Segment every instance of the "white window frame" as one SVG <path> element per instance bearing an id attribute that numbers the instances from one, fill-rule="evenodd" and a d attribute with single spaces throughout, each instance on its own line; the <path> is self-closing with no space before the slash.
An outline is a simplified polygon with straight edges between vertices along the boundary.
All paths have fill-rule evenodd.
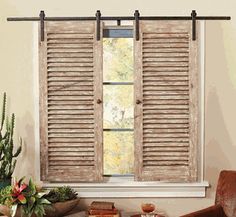
<path id="1" fill-rule="evenodd" d="M 199 163 L 198 182 L 190 183 L 175 183 L 153 182 L 135 182 L 133 177 L 105 177 L 104 183 L 55 183 L 43 182 L 43 187 L 50 189 L 58 186 L 67 185 L 72 187 L 78 191 L 78 196 L 82 198 L 133 198 L 131 197 L 140 198 L 148 197 L 150 198 L 159 197 L 163 198 L 178 197 L 206 197 L 206 189 L 209 185 L 208 181 L 204 181 L 205 155 L 204 143 L 205 141 L 205 116 L 204 112 L 205 108 L 205 21 L 200 21 L 200 27 L 199 29 L 201 38 L 199 47 L 200 53 L 199 57 L 200 59 L 200 98 L 200 108 L 201 110 L 200 115 L 201 139 L 200 137 L 201 145 L 199 148 L 200 153 L 199 156 L 200 158 Z M 34 81 L 33 86 L 34 96 L 35 130 L 35 171 L 36 181 L 40 181 L 40 147 L 39 124 L 39 82 L 38 71 L 39 67 L 38 56 L 38 24 L 34 24 L 33 31 L 33 49 L 34 53 L 33 62 Z"/>

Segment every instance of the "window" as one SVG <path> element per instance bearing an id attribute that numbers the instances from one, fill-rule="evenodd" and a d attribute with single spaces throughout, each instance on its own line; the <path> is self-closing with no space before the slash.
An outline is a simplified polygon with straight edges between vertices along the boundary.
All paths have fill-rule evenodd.
<path id="1" fill-rule="evenodd" d="M 191 22 L 185 21 L 140 21 L 140 41 L 126 38 L 113 38 L 114 32 L 110 32 L 110 37 L 100 41 L 96 41 L 96 23 L 91 21 L 76 21 L 72 22 L 45 22 L 46 40 L 40 44 L 40 126 L 41 148 L 41 172 L 43 180 L 51 181 L 102 182 L 104 174 L 112 175 L 133 173 L 136 181 L 154 181 L 193 182 L 198 180 L 199 164 L 198 166 L 200 128 L 199 121 L 199 101 L 198 40 L 191 41 Z M 118 52 L 131 52 L 128 48 L 133 45 L 134 68 L 126 63 L 131 54 L 117 63 L 121 71 L 114 70 L 116 58 L 112 59 L 107 50 L 119 46 Z M 112 165 L 114 158 L 111 148 L 113 148 L 121 168 Z M 122 164 L 125 159 L 129 159 L 130 163 Z M 134 162 L 131 157 L 132 148 L 134 153 Z M 118 43 L 125 43 L 123 47 Z M 103 59 L 110 59 L 104 63 Z M 125 152 L 127 156 L 120 155 Z M 126 68 L 130 68 L 125 74 Z M 125 91 L 126 97 L 122 97 Z M 134 115 L 131 113 L 134 107 Z"/>
<path id="2" fill-rule="evenodd" d="M 130 175 L 134 173 L 134 152 L 133 125 L 134 115 L 133 92 L 133 38 L 121 38 L 121 34 L 119 30 L 117 30 L 116 38 L 104 38 L 103 43 L 103 93 L 104 97 L 103 110 L 103 117 L 104 155 L 104 175 Z"/>

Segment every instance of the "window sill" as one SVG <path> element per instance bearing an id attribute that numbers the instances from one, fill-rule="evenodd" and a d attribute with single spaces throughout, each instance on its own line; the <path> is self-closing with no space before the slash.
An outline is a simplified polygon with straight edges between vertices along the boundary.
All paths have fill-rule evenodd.
<path id="1" fill-rule="evenodd" d="M 127 177 L 125 178 L 113 177 L 108 179 L 103 183 L 44 183 L 43 187 L 47 189 L 64 185 L 72 186 L 71 187 L 78 191 L 78 196 L 82 198 L 131 198 L 133 197 L 138 198 L 151 197 L 149 198 L 158 197 L 164 197 L 162 198 L 171 197 L 206 197 L 206 188 L 209 187 L 209 182 L 205 181 L 193 183 L 173 183 L 151 182 L 137 182 L 133 181 L 133 178 Z"/>

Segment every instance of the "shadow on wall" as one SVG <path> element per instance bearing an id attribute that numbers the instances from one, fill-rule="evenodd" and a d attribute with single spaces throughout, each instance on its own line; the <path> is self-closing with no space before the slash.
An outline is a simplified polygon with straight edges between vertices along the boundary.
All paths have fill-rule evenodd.
<path id="1" fill-rule="evenodd" d="M 224 45 L 229 38 L 222 33 L 227 26 L 228 25 L 220 22 L 214 22 L 207 24 L 206 41 L 206 115 L 205 113 L 206 120 L 205 131 L 206 135 L 205 142 L 206 157 L 205 162 L 206 172 L 205 179 L 209 181 L 212 187 L 207 196 L 208 197 L 214 198 L 218 177 L 221 170 L 228 169 L 236 170 L 236 160 L 235 156 L 236 150 L 236 134 L 229 131 L 232 129 L 236 129 L 235 110 L 236 112 L 236 90 L 234 87 L 231 74 L 232 74 L 233 66 L 226 58 L 229 51 Z M 230 41 L 226 43 L 230 45 Z M 231 43 L 233 46 L 233 41 Z"/>

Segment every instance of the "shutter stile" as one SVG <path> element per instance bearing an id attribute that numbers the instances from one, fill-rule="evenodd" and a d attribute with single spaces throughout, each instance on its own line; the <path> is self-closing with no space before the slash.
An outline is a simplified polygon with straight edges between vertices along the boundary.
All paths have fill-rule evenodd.
<path id="1" fill-rule="evenodd" d="M 42 90 L 45 94 L 41 98 L 41 116 L 43 120 L 41 122 L 41 149 L 42 179 L 49 181 L 97 181 L 101 180 L 102 174 L 102 139 L 101 135 L 102 127 L 102 105 L 96 104 L 96 99 L 102 98 L 101 68 L 102 60 L 97 59 L 102 57 L 101 44 L 95 40 L 95 22 L 46 22 L 45 30 L 46 34 L 45 42 L 41 42 L 40 46 L 41 52 L 45 53 L 46 61 L 41 53 L 42 62 L 47 68 L 41 67 L 41 83 L 43 83 Z"/>
<path id="2" fill-rule="evenodd" d="M 135 99 L 143 102 L 135 107 L 135 121 L 136 167 L 136 179 L 143 181 L 196 181 L 196 154 L 198 133 L 197 110 L 197 100 L 198 94 L 193 92 L 197 90 L 191 87 L 197 85 L 197 79 L 196 42 L 192 42 L 191 37 L 191 24 L 187 22 L 159 21 L 141 21 L 141 37 L 140 41 L 135 41 L 135 60 L 136 64 L 135 87 Z"/>

